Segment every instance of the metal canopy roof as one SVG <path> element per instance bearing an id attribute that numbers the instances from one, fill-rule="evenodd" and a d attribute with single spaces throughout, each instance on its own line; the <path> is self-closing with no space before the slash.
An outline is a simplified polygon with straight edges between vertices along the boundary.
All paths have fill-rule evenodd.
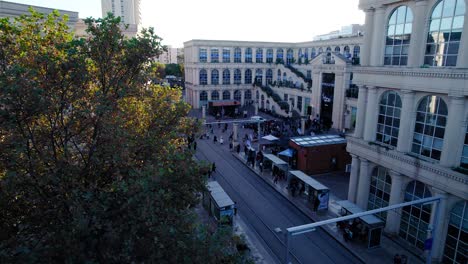
<path id="1" fill-rule="evenodd" d="M 234 203 L 224 190 L 222 188 L 219 184 L 219 183 L 215 181 L 210 181 L 212 182 L 208 182 L 207 186 L 209 191 L 210 191 L 212 197 L 216 204 L 217 204 L 218 208 L 222 208 L 228 206 L 234 205 Z"/>
<path id="2" fill-rule="evenodd" d="M 310 186 L 316 190 L 329 190 L 329 188 L 328 188 L 308 175 L 304 174 L 302 171 L 296 170 L 294 170 L 289 172 L 301 180 L 305 183 Z"/>
<path id="3" fill-rule="evenodd" d="M 266 158 L 270 160 L 276 165 L 287 165 L 287 162 L 286 162 L 282 160 L 276 156 L 272 154 L 264 154 L 264 158 Z"/>
<path id="4" fill-rule="evenodd" d="M 345 200 L 341 201 L 337 201 L 337 204 L 341 206 L 352 214 L 361 213 L 359 212 L 364 212 L 364 210 L 355 204 L 351 202 L 348 200 Z M 383 225 L 383 221 L 375 216 L 373 215 L 367 215 L 365 216 L 361 216 L 360 219 L 364 221 L 367 225 L 372 226 L 378 226 Z"/>
<path id="5" fill-rule="evenodd" d="M 292 138 L 291 139 L 293 142 L 300 146 L 306 147 L 324 145 L 338 144 L 342 144 L 347 142 L 345 138 L 341 137 L 338 135 L 319 135 L 315 136 L 308 136 Z"/>

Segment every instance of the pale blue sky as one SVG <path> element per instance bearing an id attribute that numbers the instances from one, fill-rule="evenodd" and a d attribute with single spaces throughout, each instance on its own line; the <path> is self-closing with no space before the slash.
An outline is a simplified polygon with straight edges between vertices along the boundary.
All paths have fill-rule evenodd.
<path id="1" fill-rule="evenodd" d="M 316 35 L 339 29 L 343 26 L 351 24 L 364 24 L 364 13 L 358 9 L 358 0 L 290 0 L 286 1 L 274 0 L 235 0 L 231 1 L 221 0 L 142 0 L 141 7 L 143 26 L 151 26 L 155 28 L 157 34 L 164 39 L 164 44 L 182 48 L 183 42 L 193 39 L 235 40 L 293 42 L 310 41 Z M 101 17 L 101 0 L 9 0 L 7 1 L 74 11 L 78 11 L 81 18 L 92 16 Z"/>

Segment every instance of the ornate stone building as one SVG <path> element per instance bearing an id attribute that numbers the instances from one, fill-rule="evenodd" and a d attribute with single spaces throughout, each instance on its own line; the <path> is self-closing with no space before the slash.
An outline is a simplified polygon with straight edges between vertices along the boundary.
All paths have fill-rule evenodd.
<path id="1" fill-rule="evenodd" d="M 432 257 L 436 262 L 451 263 L 467 263 L 468 223 L 468 132 L 467 128 L 468 110 L 468 23 L 465 0 L 360 0 L 359 8 L 366 13 L 364 44 L 361 54 L 361 66 L 353 68 L 354 77 L 353 81 L 359 88 L 356 129 L 354 134 L 348 137 L 348 150 L 352 156 L 352 165 L 348 198 L 363 208 L 371 209 L 436 195 L 442 196 L 438 216 L 432 205 L 407 206 L 401 210 L 391 211 L 379 215 L 386 223 L 385 232 L 394 235 L 416 250 L 422 253 L 426 239 L 434 235 Z"/>
<path id="2" fill-rule="evenodd" d="M 358 64 L 363 37 L 358 33 L 357 35 L 332 39 L 299 43 L 258 42 L 205 40 L 192 40 L 184 43 L 185 64 L 186 100 L 195 108 L 199 108 L 211 101 L 226 100 L 237 100 L 242 105 L 254 103 L 260 108 L 269 110 L 284 116 L 290 111 L 295 111 L 302 116 L 314 116 L 318 114 L 332 122 L 334 127 L 338 129 L 348 128 L 352 129 L 355 117 L 357 101 L 357 92 L 352 83 L 352 71 L 353 65 Z M 264 87 L 268 87 L 277 95 L 271 96 L 266 93 Z M 289 107 L 284 107 L 285 102 Z"/>

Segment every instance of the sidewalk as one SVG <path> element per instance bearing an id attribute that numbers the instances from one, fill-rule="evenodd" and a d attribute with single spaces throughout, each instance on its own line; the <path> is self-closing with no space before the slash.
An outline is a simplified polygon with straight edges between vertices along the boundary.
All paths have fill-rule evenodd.
<path id="1" fill-rule="evenodd" d="M 407 250 L 383 234 L 381 241 L 381 245 L 379 248 L 371 249 L 367 249 L 367 247 L 364 243 L 356 241 L 346 242 L 344 241 L 341 230 L 337 229 L 336 224 L 323 225 L 323 229 L 331 235 L 336 240 L 352 252 L 365 263 L 393 263 L 393 258 L 395 254 L 405 255 L 409 258 L 407 263 L 423 263 L 425 262 L 413 255 L 413 253 Z M 334 192 L 336 190 L 329 185 L 330 191 L 329 210 L 325 213 L 319 213 L 313 212 L 311 203 L 310 205 L 304 197 L 292 197 L 286 188 L 287 183 L 286 180 L 281 180 L 275 184 L 271 175 L 271 171 L 261 172 L 257 166 L 253 168 L 247 165 L 243 152 L 239 154 L 232 152 L 232 155 L 241 161 L 267 183 L 271 185 L 274 189 L 280 193 L 313 221 L 316 222 L 338 217 L 340 216 L 341 207 L 336 203 L 337 201 L 346 200 L 346 194 L 337 194 L 343 198 L 339 198 Z M 322 175 L 313 177 L 326 185 L 320 178 L 331 176 L 332 177 L 337 176 L 332 174 Z M 339 189 L 343 189 L 341 185 Z"/>

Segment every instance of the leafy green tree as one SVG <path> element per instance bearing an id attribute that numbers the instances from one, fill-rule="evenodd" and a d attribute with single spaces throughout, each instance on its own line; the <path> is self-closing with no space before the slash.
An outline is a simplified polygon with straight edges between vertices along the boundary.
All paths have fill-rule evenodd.
<path id="1" fill-rule="evenodd" d="M 113 263 L 232 263 L 244 260 L 226 249 L 232 248 L 232 240 L 221 232 L 213 235 L 198 224 L 192 208 L 198 201 L 198 193 L 203 190 L 205 181 L 192 157 L 193 153 L 185 147 L 185 136 L 197 132 L 198 124 L 186 117 L 190 107 L 182 101 L 180 91 L 149 85 L 148 77 L 152 68 L 150 62 L 162 49 L 161 40 L 151 29 L 145 30 L 136 38 L 126 39 L 121 33 L 120 19 L 111 16 L 101 19 L 87 19 L 89 39 L 74 39 L 66 25 L 66 18 L 55 12 L 47 16 L 31 11 L 31 16 L 23 16 L 13 21 L 0 19 L 0 150 L 0 263 L 82 263 L 86 262 Z"/>
<path id="2" fill-rule="evenodd" d="M 165 72 L 166 76 L 168 75 L 172 75 L 178 77 L 182 77 L 182 72 L 181 68 L 179 64 L 172 63 L 170 64 L 166 64 L 165 67 Z"/>

